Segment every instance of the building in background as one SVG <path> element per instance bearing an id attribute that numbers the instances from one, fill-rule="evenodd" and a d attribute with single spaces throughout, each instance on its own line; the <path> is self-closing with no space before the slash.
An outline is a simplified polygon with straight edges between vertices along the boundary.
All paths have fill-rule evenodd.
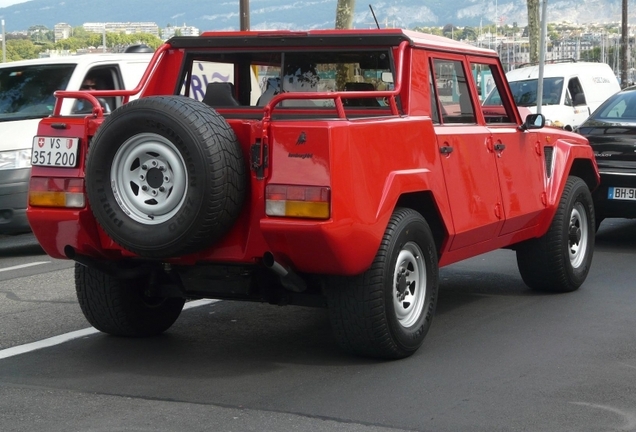
<path id="1" fill-rule="evenodd" d="M 176 35 L 181 36 L 199 36 L 200 32 L 198 28 L 190 26 L 186 26 L 184 22 L 184 26 L 167 26 L 161 30 L 161 37 L 164 41 Z"/>
<path id="2" fill-rule="evenodd" d="M 55 42 L 66 39 L 72 36 L 72 26 L 66 23 L 59 23 L 54 26 L 54 37 Z"/>
<path id="3" fill-rule="evenodd" d="M 132 34 L 139 33 L 147 33 L 159 37 L 159 28 L 157 24 L 153 22 L 120 22 L 98 23 L 85 23 L 81 26 L 87 31 L 97 33 L 109 32 L 116 33 Z"/>

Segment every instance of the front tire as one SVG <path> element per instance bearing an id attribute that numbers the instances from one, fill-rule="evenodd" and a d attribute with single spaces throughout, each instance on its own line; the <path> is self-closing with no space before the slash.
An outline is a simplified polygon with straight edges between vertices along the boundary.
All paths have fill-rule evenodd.
<path id="1" fill-rule="evenodd" d="M 587 277 L 592 261 L 596 227 L 593 202 L 591 194 L 585 182 L 581 178 L 572 176 L 567 180 L 558 208 L 547 233 L 542 237 L 524 242 L 517 249 L 517 264 L 523 280 L 530 288 L 540 291 L 557 292 L 569 292 L 577 290 Z"/>
<path id="2" fill-rule="evenodd" d="M 376 256 L 369 270 L 355 277 L 336 277 L 327 289 L 329 314 L 336 339 L 344 350 L 358 355 L 389 359 L 397 359 L 410 356 L 421 346 L 432 322 L 438 295 L 438 266 L 436 246 L 430 228 L 424 218 L 414 210 L 402 208 L 396 210 L 391 218 Z"/>
<path id="3" fill-rule="evenodd" d="M 133 279 L 118 279 L 98 270 L 75 263 L 75 283 L 77 295 L 82 312 L 90 324 L 98 330 L 115 336 L 143 337 L 161 334 L 171 326 L 179 316 L 186 301 L 182 298 L 169 298 L 153 297 L 146 295 L 145 291 L 148 286 L 147 278 Z"/>

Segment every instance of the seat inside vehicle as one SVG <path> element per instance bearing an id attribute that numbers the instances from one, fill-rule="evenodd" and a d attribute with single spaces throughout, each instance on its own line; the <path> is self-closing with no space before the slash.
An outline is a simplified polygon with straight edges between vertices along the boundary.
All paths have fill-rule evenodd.
<path id="1" fill-rule="evenodd" d="M 202 101 L 206 104 L 213 107 L 234 106 L 239 106 L 238 102 L 234 97 L 234 87 L 232 83 L 226 82 L 212 82 L 207 85 L 205 95 Z"/>
<path id="2" fill-rule="evenodd" d="M 343 101 L 345 106 L 372 107 L 379 107 L 380 105 L 377 98 L 348 98 Z M 373 83 L 361 82 L 346 82 L 344 88 L 345 92 L 352 91 L 376 91 Z"/>

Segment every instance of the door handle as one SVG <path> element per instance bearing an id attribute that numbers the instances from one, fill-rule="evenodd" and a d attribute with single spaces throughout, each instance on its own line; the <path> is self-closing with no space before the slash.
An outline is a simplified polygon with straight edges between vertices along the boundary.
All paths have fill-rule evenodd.
<path id="1" fill-rule="evenodd" d="M 445 155 L 448 155 L 453 151 L 453 147 L 449 146 L 444 146 L 440 147 L 440 152 Z"/>
<path id="2" fill-rule="evenodd" d="M 494 145 L 494 150 L 500 152 L 504 150 L 505 148 L 505 144 L 499 143 Z"/>

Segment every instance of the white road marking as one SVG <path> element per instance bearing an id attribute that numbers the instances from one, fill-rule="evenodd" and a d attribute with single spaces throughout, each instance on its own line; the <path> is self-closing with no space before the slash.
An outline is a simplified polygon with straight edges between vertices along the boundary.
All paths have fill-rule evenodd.
<path id="1" fill-rule="evenodd" d="M 51 261 L 43 261 L 41 262 L 33 262 L 14 266 L 5 268 L 0 268 L 0 272 L 15 270 L 29 267 L 39 265 L 51 263 Z"/>
<path id="2" fill-rule="evenodd" d="M 624 411 L 620 409 L 605 405 L 589 403 L 585 402 L 569 402 L 572 404 L 584 406 L 599 409 L 608 411 L 616 414 L 622 417 L 625 425 L 616 430 L 633 431 L 636 429 L 636 414 L 629 412 Z"/>
<path id="3" fill-rule="evenodd" d="M 3 359 L 57 345 L 76 339 L 98 333 L 100 331 L 92 327 L 75 331 L 52 337 L 42 340 L 18 346 L 11 347 L 0 351 L 0 359 Z M 202 299 L 185 303 L 183 310 L 191 309 L 197 307 L 208 305 L 220 301 L 215 299 Z"/>

